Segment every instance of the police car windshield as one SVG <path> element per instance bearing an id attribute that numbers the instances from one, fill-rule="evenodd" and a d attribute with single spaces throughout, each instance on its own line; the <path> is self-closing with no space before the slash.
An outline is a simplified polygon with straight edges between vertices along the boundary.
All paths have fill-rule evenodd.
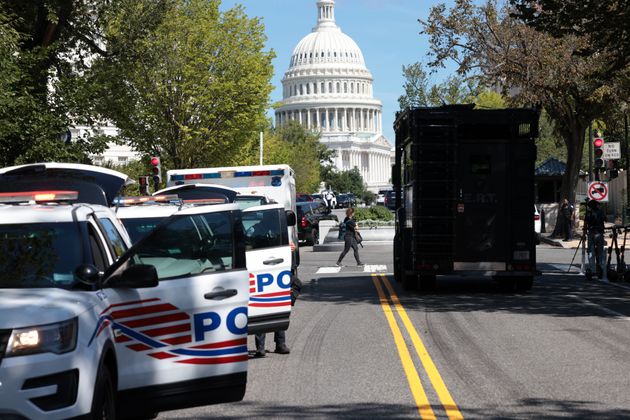
<path id="1" fill-rule="evenodd" d="M 159 217 L 154 218 L 132 218 L 122 219 L 122 222 L 126 229 L 133 243 L 137 242 L 143 237 L 155 229 L 155 227 L 164 219 Z"/>
<path id="2" fill-rule="evenodd" d="M 265 204 L 264 200 L 265 199 L 261 197 L 241 196 L 242 197 L 237 196 L 235 200 L 235 201 L 241 210 L 247 209 L 248 208 Z"/>
<path id="3" fill-rule="evenodd" d="M 75 282 L 74 272 L 81 263 L 80 233 L 76 223 L 45 223 L 14 225 L 0 225 L 0 288 L 13 288 L 72 287 Z"/>

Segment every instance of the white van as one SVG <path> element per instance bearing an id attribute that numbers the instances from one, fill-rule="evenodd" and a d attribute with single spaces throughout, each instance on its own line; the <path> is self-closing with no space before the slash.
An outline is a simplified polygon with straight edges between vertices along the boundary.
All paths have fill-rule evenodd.
<path id="1" fill-rule="evenodd" d="M 285 164 L 267 165 L 209 168 L 179 169 L 167 171 L 166 183 L 168 187 L 189 184 L 212 184 L 225 186 L 233 189 L 244 195 L 263 195 L 284 206 L 284 210 L 292 210 L 296 215 L 296 196 L 295 173 L 291 167 Z M 289 234 L 291 245 L 294 250 L 292 266 L 293 273 L 296 274 L 299 263 L 298 239 L 296 226 L 289 226 Z M 167 193 L 178 193 L 173 190 Z M 166 188 L 165 193 L 170 189 Z"/>

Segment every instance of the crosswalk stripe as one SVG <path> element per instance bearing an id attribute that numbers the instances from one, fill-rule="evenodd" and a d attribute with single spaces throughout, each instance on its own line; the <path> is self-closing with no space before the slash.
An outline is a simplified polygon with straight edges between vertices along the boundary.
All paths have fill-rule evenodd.
<path id="1" fill-rule="evenodd" d="M 325 274 L 336 273 L 340 272 L 341 268 L 341 267 L 336 266 L 334 267 L 320 267 L 317 271 L 316 273 L 319 274 Z"/>

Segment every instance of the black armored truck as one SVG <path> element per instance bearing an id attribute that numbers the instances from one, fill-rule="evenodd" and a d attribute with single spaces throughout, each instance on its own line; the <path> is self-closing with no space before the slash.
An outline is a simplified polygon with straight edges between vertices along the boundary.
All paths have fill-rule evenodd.
<path id="1" fill-rule="evenodd" d="M 394 242 L 394 270 L 397 281 L 401 281 L 405 289 L 433 290 L 438 275 L 490 276 L 522 291 L 530 289 L 536 272 L 535 237 L 532 214 L 534 199 L 534 171 L 539 113 L 532 109 L 474 109 L 474 105 L 455 105 L 410 109 L 398 113 L 394 126 L 396 135 L 395 156 L 392 178 L 395 193 L 396 231 Z"/>

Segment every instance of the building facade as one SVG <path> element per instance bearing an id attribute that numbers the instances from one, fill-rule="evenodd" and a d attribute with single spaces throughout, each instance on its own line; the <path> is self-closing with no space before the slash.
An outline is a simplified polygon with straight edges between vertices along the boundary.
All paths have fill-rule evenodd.
<path id="1" fill-rule="evenodd" d="M 362 52 L 356 43 L 337 26 L 334 13 L 335 0 L 318 0 L 317 5 L 317 24 L 309 34 L 299 41 L 292 54 L 289 67 L 282 80 L 283 96 L 282 105 L 275 110 L 275 121 L 277 126 L 296 120 L 306 128 L 321 133 L 320 142 L 336 152 L 335 165 L 337 170 L 349 170 L 357 167 L 370 190 L 374 192 L 390 186 L 392 147 L 382 133 L 382 103 L 373 96 L 373 78 L 365 63 Z"/>

